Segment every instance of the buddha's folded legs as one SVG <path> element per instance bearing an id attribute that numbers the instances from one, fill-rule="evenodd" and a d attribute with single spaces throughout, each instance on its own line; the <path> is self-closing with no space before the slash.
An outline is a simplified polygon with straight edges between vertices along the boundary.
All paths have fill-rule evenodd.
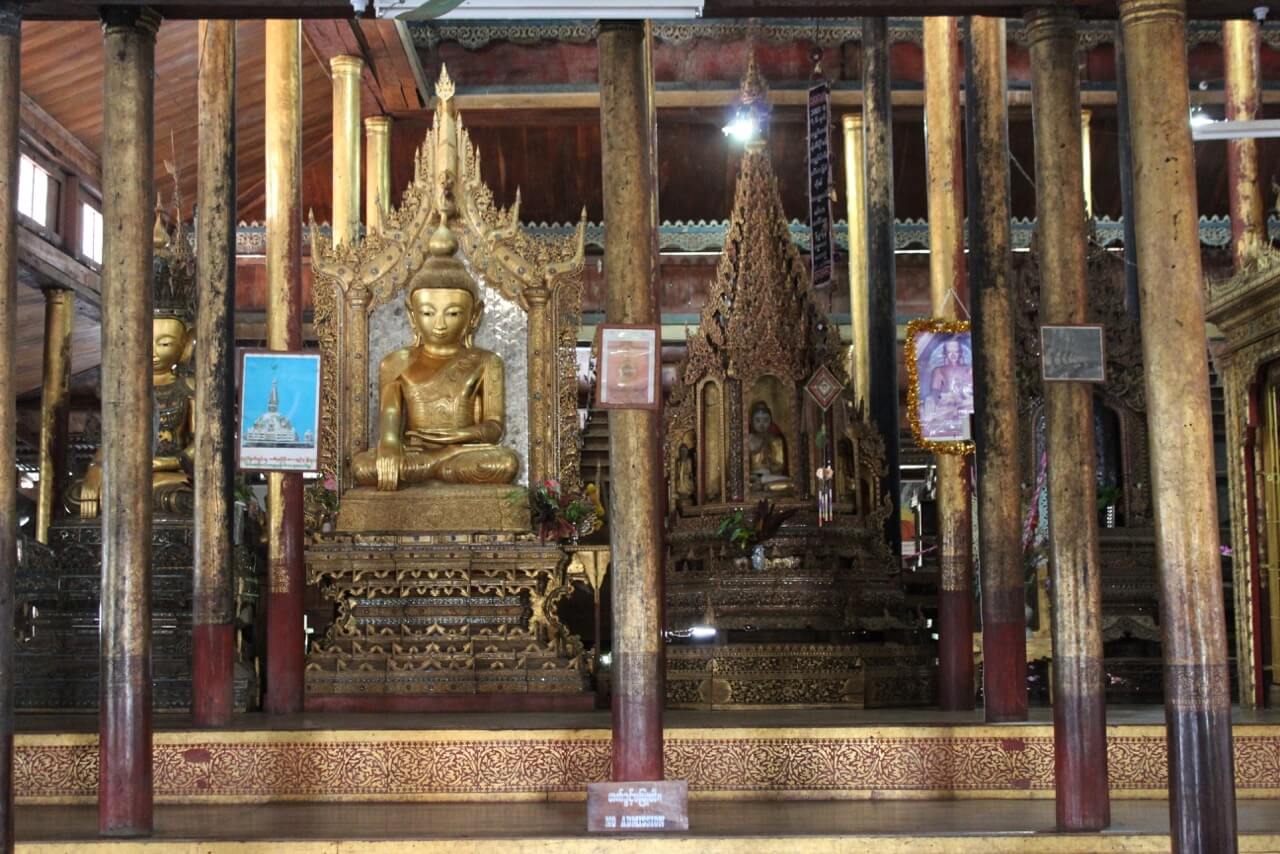
<path id="1" fill-rule="evenodd" d="M 494 445 L 473 444 L 430 449 L 404 448 L 398 480 L 402 484 L 422 483 L 434 480 L 449 483 L 476 484 L 503 484 L 513 482 L 519 470 L 519 457 L 510 449 Z M 353 478 L 358 485 L 377 486 L 376 450 L 371 449 L 357 454 L 352 461 Z"/>

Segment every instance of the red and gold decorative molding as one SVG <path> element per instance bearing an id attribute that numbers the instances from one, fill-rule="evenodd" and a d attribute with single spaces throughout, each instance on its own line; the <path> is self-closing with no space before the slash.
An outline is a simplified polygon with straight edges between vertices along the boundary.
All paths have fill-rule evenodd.
<path id="1" fill-rule="evenodd" d="M 364 731 L 358 730 L 159 732 L 155 735 L 155 788 L 157 801 L 173 803 L 254 802 L 313 800 L 349 801 L 577 799 L 585 796 L 586 783 L 607 779 L 611 752 L 609 730 L 514 730 Z M 667 777 L 688 780 L 693 796 L 776 799 L 951 798 L 1051 798 L 1053 794 L 1053 729 L 1048 725 L 972 726 L 867 726 L 852 728 L 682 728 L 668 730 L 666 744 Z M 95 799 L 98 774 L 95 734 L 24 734 L 16 738 L 16 794 L 20 803 L 89 803 Z M 1109 727 L 1108 758 L 1113 798 L 1158 798 L 1167 795 L 1165 728 L 1154 724 Z M 1280 797 L 1280 725 L 1236 725 L 1234 732 L 1237 796 L 1242 799 Z"/>

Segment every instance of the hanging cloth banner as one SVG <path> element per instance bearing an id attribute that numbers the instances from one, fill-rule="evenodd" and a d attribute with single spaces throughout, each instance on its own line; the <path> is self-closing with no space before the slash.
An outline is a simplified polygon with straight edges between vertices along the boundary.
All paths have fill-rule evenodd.
<path id="1" fill-rule="evenodd" d="M 822 79 L 809 89 L 808 102 L 808 160 L 811 240 L 812 286 L 816 289 L 828 287 L 832 284 L 833 260 L 830 137 L 830 84 Z"/>

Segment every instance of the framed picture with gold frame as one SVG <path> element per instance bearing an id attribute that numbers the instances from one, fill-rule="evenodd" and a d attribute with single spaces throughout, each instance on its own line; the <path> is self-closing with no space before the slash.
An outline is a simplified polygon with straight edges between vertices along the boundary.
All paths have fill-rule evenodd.
<path id="1" fill-rule="evenodd" d="M 973 352 L 970 323 L 966 321 L 930 318 L 912 320 L 907 326 L 905 360 L 908 372 L 908 416 L 914 438 L 919 446 L 932 452 L 962 455 L 973 452 L 971 426 L 974 409 Z"/>
<path id="2" fill-rule="evenodd" d="M 656 326 L 624 324 L 605 324 L 598 327 L 596 339 L 597 365 L 596 405 L 605 409 L 632 409 L 655 410 L 661 406 L 660 366 L 661 342 L 660 328 Z"/>

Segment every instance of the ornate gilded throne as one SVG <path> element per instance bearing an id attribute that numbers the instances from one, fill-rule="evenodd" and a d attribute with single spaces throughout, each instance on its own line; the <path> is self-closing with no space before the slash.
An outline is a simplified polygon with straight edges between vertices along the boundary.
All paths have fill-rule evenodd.
<path id="1" fill-rule="evenodd" d="M 898 566 L 882 534 L 890 507 L 878 499 L 885 463 L 883 437 L 840 393 L 826 414 L 806 389 L 812 377 L 833 387 L 846 381 L 841 339 L 811 290 L 809 270 L 791 240 L 768 151 L 757 142 L 742 157 L 724 253 L 665 411 L 665 459 L 672 512 L 668 528 L 669 558 L 666 574 L 667 696 L 669 706 L 709 708 L 793 705 L 859 707 L 932 703 L 934 675 L 932 650 L 915 640 L 922 623 L 906 604 Z M 747 522 L 762 499 L 772 513 L 791 514 L 766 541 L 743 548 L 725 538 L 736 512 Z M 819 524 L 819 471 L 829 464 L 832 477 L 830 519 Z M 744 102 L 764 95 L 753 61 L 743 87 Z"/>
<path id="2" fill-rule="evenodd" d="M 308 582 L 335 606 L 334 619 L 308 653 L 306 679 L 309 707 L 321 707 L 341 695 L 412 695 L 431 708 L 433 698 L 521 694 L 583 698 L 586 676 L 581 643 L 560 624 L 555 605 L 569 591 L 564 550 L 531 534 L 529 510 L 506 483 L 427 482 L 389 491 L 356 484 L 354 459 L 368 458 L 379 449 L 379 362 L 388 352 L 408 352 L 412 287 L 432 264 L 462 264 L 485 303 L 473 345 L 505 364 L 505 426 L 500 444 L 519 459 L 516 484 L 556 478 L 571 488 L 579 482 L 575 349 L 580 318 L 583 231 L 562 240 L 536 240 L 519 226 L 519 198 L 510 209 L 499 209 L 481 179 L 480 159 L 454 107 L 452 83 L 445 72 L 438 83 L 434 126 L 415 155 L 415 177 L 381 231 L 337 248 L 313 238 L 316 330 L 322 355 L 321 467 L 339 495 L 335 519 L 316 511 L 306 557 Z"/>

